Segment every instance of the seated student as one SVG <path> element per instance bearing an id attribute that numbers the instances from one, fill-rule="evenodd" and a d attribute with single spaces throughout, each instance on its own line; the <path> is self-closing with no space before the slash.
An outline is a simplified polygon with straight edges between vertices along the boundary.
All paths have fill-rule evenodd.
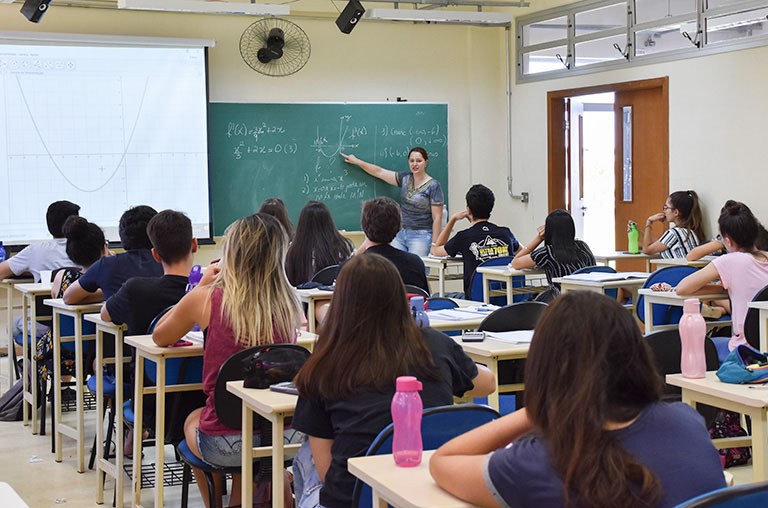
<path id="1" fill-rule="evenodd" d="M 100 227 L 95 224 L 89 222 L 84 218 L 75 215 L 68 217 L 62 228 L 66 243 L 66 251 L 69 258 L 71 267 L 61 269 L 56 274 L 52 283 L 51 297 L 60 298 L 64 291 L 101 257 L 111 255 L 107 248 L 104 234 Z M 53 350 L 52 331 L 48 330 L 37 342 L 35 353 L 38 367 L 41 377 L 49 377 L 53 372 Z M 62 349 L 62 376 L 72 376 L 76 374 L 73 368 L 75 356 L 70 350 Z M 74 400 L 74 391 L 66 388 L 63 392 L 68 399 Z"/>
<path id="2" fill-rule="evenodd" d="M 662 258 L 684 258 L 693 249 L 699 245 L 700 240 L 704 238 L 703 229 L 703 221 L 698 196 L 695 191 L 689 190 L 687 191 L 676 191 L 669 195 L 661 212 L 648 217 L 643 235 L 642 250 L 643 254 L 660 254 Z M 652 235 L 652 226 L 655 221 L 663 224 L 674 225 L 665 231 L 659 239 L 654 241 Z"/>
<path id="3" fill-rule="evenodd" d="M 585 242 L 575 239 L 575 226 L 571 215 L 565 210 L 559 209 L 550 213 L 547 217 L 544 226 L 538 228 L 536 237 L 526 246 L 520 249 L 513 260 L 512 265 L 514 269 L 537 268 L 544 271 L 551 288 L 537 299 L 546 301 L 550 301 L 560 294 L 560 285 L 552 282 L 552 279 L 569 275 L 580 268 L 595 265 L 595 259 L 591 251 Z M 543 241 L 544 246 L 537 248 Z"/>
<path id="4" fill-rule="evenodd" d="M 147 233 L 152 244 L 151 253 L 155 260 L 161 263 L 164 275 L 160 277 L 134 277 L 127 280 L 119 290 L 104 303 L 101 310 L 101 317 L 106 321 L 127 325 L 126 335 L 136 335 L 145 334 L 151 322 L 157 315 L 168 307 L 175 304 L 185 295 L 190 271 L 193 264 L 194 254 L 197 250 L 197 241 L 193 237 L 191 220 L 181 212 L 166 209 L 153 217 L 147 225 Z"/>
<path id="5" fill-rule="evenodd" d="M 96 263 L 77 281 L 68 288 L 63 297 L 65 303 L 72 305 L 77 304 L 97 302 L 110 298 L 123 284 L 128 279 L 139 276 L 152 277 L 161 277 L 163 273 L 162 265 L 154 259 L 150 250 L 152 246 L 146 231 L 149 220 L 157 214 L 156 210 L 148 206 L 143 205 L 131 208 L 122 214 L 119 223 L 119 235 L 125 252 L 114 256 L 102 259 Z"/>
<path id="6" fill-rule="evenodd" d="M 54 239 L 30 244 L 18 253 L 0 264 L 0 280 L 29 273 L 33 276 L 35 282 L 40 282 L 40 272 L 44 270 L 53 270 L 64 267 L 71 266 L 72 262 L 66 252 L 67 241 L 64 237 L 63 226 L 68 217 L 78 215 L 80 206 L 68 201 L 56 201 L 48 206 L 46 217 L 47 227 Z"/>
<path id="7" fill-rule="evenodd" d="M 729 349 L 733 349 L 740 344 L 746 344 L 743 329 L 749 303 L 761 288 L 768 285 L 768 252 L 756 248 L 755 243 L 759 234 L 760 226 L 758 221 L 745 204 L 730 200 L 725 203 L 718 220 L 719 230 L 729 254 L 715 258 L 711 263 L 684 278 L 675 289 L 679 295 L 692 295 L 703 292 L 710 293 L 720 290 L 727 290 L 730 298 L 732 310 L 732 336 L 729 342 Z M 719 279 L 722 284 L 710 284 Z"/>
<path id="8" fill-rule="evenodd" d="M 472 279 L 476 269 L 481 263 L 494 258 L 513 255 L 519 248 L 519 242 L 508 228 L 495 225 L 489 221 L 490 216 L 495 203 L 495 197 L 492 191 L 484 185 L 476 184 L 471 187 L 466 194 L 466 210 L 453 214 L 433 245 L 430 254 L 438 256 L 455 256 L 460 253 L 463 259 L 464 298 L 470 298 Z M 457 233 L 452 239 L 448 240 L 456 222 L 465 218 L 470 221 L 471 227 Z"/>
<path id="9" fill-rule="evenodd" d="M 333 508 L 351 506 L 354 477 L 346 470 L 347 458 L 363 455 L 378 433 L 392 421 L 390 408 L 397 376 L 414 375 L 424 384 L 420 394 L 425 408 L 452 404 L 454 396 L 483 396 L 494 390 L 494 378 L 488 370 L 475 364 L 451 338 L 431 328 L 419 329 L 409 312 L 404 287 L 393 264 L 376 253 L 353 257 L 341 270 L 328 316 L 321 329 L 317 344 L 312 355 L 294 380 L 300 393 L 292 426 L 309 436 L 294 460 L 294 484 L 298 508 L 326 507 Z"/>
<path id="10" fill-rule="evenodd" d="M 594 293 L 575 291 L 561 296 L 545 310 L 534 333 L 525 370 L 526 407 L 456 438 L 439 448 L 430 459 L 430 472 L 439 486 L 467 502 L 480 506 L 510 506 L 529 508 L 568 506 L 598 508 L 629 507 L 671 507 L 706 492 L 725 487 L 721 463 L 701 416 L 686 403 L 660 403 L 661 381 L 653 356 L 631 315 L 613 299 Z"/>
<path id="11" fill-rule="evenodd" d="M 241 462 L 241 430 L 227 427 L 219 421 L 214 408 L 214 394 L 219 368 L 230 356 L 248 347 L 276 343 L 295 343 L 295 330 L 299 323 L 299 302 L 285 275 L 283 262 L 288 242 L 284 229 L 274 217 L 260 213 L 236 221 L 227 228 L 223 242 L 221 259 L 218 264 L 209 266 L 198 286 L 185 296 L 157 325 L 152 338 L 160 346 L 172 345 L 190 331 L 197 322 L 207 333 L 203 362 L 203 388 L 207 398 L 205 406 L 194 411 L 188 416 L 185 425 L 186 440 L 191 451 L 208 463 L 225 467 L 239 466 Z M 240 504 L 240 475 L 234 475 L 229 506 Z M 202 472 L 193 468 L 204 502 L 208 504 L 208 490 Z M 215 488 L 220 494 L 223 478 L 219 474 Z M 255 435 L 254 444 L 259 445 Z"/>
<path id="12" fill-rule="evenodd" d="M 263 200 L 258 213 L 264 213 L 275 217 L 281 224 L 284 228 L 290 240 L 293 238 L 293 227 L 285 205 L 282 199 L 274 197 Z"/>
<path id="13" fill-rule="evenodd" d="M 363 204 L 361 220 L 361 226 L 365 236 L 365 240 L 355 254 L 360 254 L 365 252 L 379 254 L 393 263 L 399 272 L 404 284 L 412 285 L 421 288 L 429 294 L 430 290 L 426 275 L 426 267 L 419 256 L 396 248 L 389 245 L 401 228 L 401 214 L 399 205 L 389 197 L 378 197 L 367 201 Z"/>
<path id="14" fill-rule="evenodd" d="M 351 241 L 340 234 L 337 229 L 330 211 L 326 205 L 317 201 L 309 201 L 302 210 L 299 216 L 294 237 L 287 254 L 285 261 L 285 267 L 288 279 L 294 286 L 310 281 L 314 274 L 326 267 L 338 264 L 346 260 L 353 254 L 354 246 Z"/>

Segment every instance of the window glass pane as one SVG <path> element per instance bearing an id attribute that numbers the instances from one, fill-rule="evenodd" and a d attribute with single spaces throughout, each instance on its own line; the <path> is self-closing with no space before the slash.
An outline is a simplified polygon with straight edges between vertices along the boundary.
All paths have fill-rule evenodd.
<path id="1" fill-rule="evenodd" d="M 693 43 L 683 37 L 681 30 L 681 24 L 674 24 L 637 32 L 635 35 L 635 54 L 639 56 L 655 54 L 667 51 L 682 49 L 690 49 L 694 48 Z M 690 30 L 690 35 L 694 37 L 696 29 L 695 20 L 691 20 L 682 24 L 684 32 Z"/>
<path id="2" fill-rule="evenodd" d="M 558 55 L 565 63 L 567 54 L 567 46 L 560 46 L 558 47 L 550 48 L 533 52 L 527 53 L 523 55 L 523 74 L 534 74 L 557 70 L 565 70 L 565 65 L 558 59 Z"/>
<path id="3" fill-rule="evenodd" d="M 576 36 L 612 29 L 626 27 L 627 23 L 627 10 L 626 3 L 622 3 L 582 12 L 575 13 L 575 32 Z"/>
<path id="4" fill-rule="evenodd" d="M 622 53 L 625 49 L 627 44 L 627 39 L 625 35 L 620 35 L 581 43 L 575 45 L 576 63 L 576 67 L 581 67 L 607 61 L 621 59 L 625 59 Z M 614 44 L 618 45 L 620 49 L 615 49 Z"/>
<path id="5" fill-rule="evenodd" d="M 636 23 L 643 23 L 662 19 L 668 17 L 696 12 L 696 0 L 636 0 Z"/>
<path id="6" fill-rule="evenodd" d="M 759 9 L 721 16 L 707 18 L 706 22 L 707 30 L 707 43 L 709 44 L 738 39 L 768 35 L 768 7 Z"/>
<path id="7" fill-rule="evenodd" d="M 538 22 L 523 26 L 523 46 L 530 46 L 543 43 L 567 38 L 567 29 L 568 25 L 566 16 Z"/>

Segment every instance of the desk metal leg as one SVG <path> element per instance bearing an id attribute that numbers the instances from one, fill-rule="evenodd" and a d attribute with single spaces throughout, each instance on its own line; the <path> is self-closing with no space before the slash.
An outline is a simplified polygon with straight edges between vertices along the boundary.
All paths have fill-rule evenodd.
<path id="1" fill-rule="evenodd" d="M 764 352 L 768 350 L 768 310 L 759 309 L 759 327 L 760 347 L 760 351 Z"/>
<path id="2" fill-rule="evenodd" d="M 123 388 L 124 378 L 124 369 L 123 346 L 122 333 L 117 333 L 113 335 L 115 343 L 115 369 L 116 391 L 112 409 L 115 413 L 115 424 L 117 429 L 114 433 L 116 445 L 115 464 L 116 471 L 115 476 L 115 484 L 116 508 L 122 508 L 124 503 L 123 501 L 124 493 L 124 455 L 121 450 L 122 446 L 124 422 L 122 407 L 124 398 Z M 142 438 L 142 432 L 140 432 L 138 437 Z"/>
<path id="3" fill-rule="evenodd" d="M 253 473 L 253 435 L 248 430 L 253 428 L 253 413 L 247 406 L 245 402 L 242 403 L 242 435 L 241 470 L 242 474 L 241 479 L 241 503 L 243 508 L 252 508 L 253 482 L 252 483 Z"/>
<path id="4" fill-rule="evenodd" d="M 309 298 L 307 314 L 307 327 L 308 331 L 314 333 L 316 329 L 315 304 L 315 299 Z"/>
<path id="5" fill-rule="evenodd" d="M 372 490 L 372 507 L 375 508 L 388 508 L 388 503 L 383 499 L 381 497 L 378 493 L 378 492 L 373 489 Z"/>
<path id="6" fill-rule="evenodd" d="M 272 504 L 273 508 L 283 508 L 284 504 L 284 419 L 283 414 L 276 414 L 272 424 Z M 247 481 L 244 477 L 243 481 Z"/>
<path id="7" fill-rule="evenodd" d="M 161 358 L 157 363 L 156 403 L 155 422 L 155 449 L 156 453 L 155 466 L 155 507 L 163 507 L 164 484 L 164 453 L 165 421 L 164 413 L 165 409 L 166 364 L 165 359 Z M 138 433 L 140 440 L 142 431 L 141 429 L 135 429 L 134 437 Z"/>
<path id="8" fill-rule="evenodd" d="M 24 353 L 25 358 L 24 365 L 27 365 L 26 358 L 29 358 L 30 377 L 32 381 L 31 392 L 31 416 L 32 434 L 39 434 L 39 419 L 38 410 L 40 401 L 38 399 L 38 381 L 37 362 L 31 348 L 32 343 L 36 344 L 38 324 L 36 310 L 37 310 L 36 297 L 32 295 L 31 302 L 31 312 L 30 312 L 32 328 L 29 332 L 29 341 L 24 337 L 24 345 L 27 349 Z"/>
<path id="9" fill-rule="evenodd" d="M 141 505 L 141 487 L 142 483 L 141 472 L 142 442 L 143 410 L 144 374 L 144 358 L 140 356 L 137 351 L 136 357 L 135 380 L 135 392 L 133 402 L 134 409 L 133 458 L 133 505 L 137 506 Z M 122 412 L 122 407 L 118 409 Z"/>
<path id="10" fill-rule="evenodd" d="M 62 412 L 61 387 L 62 383 L 61 376 L 61 313 L 53 312 L 53 348 L 54 352 L 53 367 L 54 371 L 53 378 L 54 407 L 52 412 L 54 416 L 56 424 L 54 440 L 55 444 L 55 459 L 57 463 L 62 461 Z"/>
<path id="11" fill-rule="evenodd" d="M 653 330 L 653 304 L 650 303 L 647 297 L 644 300 L 644 316 L 645 320 L 644 324 L 645 328 L 645 334 L 650 334 Z"/>
<path id="12" fill-rule="evenodd" d="M 15 372 L 16 372 L 15 366 L 13 362 L 14 354 L 12 353 L 15 346 L 13 338 L 13 286 L 9 284 L 6 288 L 6 322 L 7 336 L 8 340 L 7 345 L 8 349 L 7 353 L 8 373 L 8 391 L 12 387 L 16 378 Z"/>
<path id="13" fill-rule="evenodd" d="M 83 376 L 83 346 L 82 321 L 78 314 L 74 316 L 75 351 L 76 411 L 76 420 L 77 432 L 76 436 L 77 454 L 77 471 L 82 474 L 85 470 L 84 447 L 85 440 L 84 425 Z"/>
<path id="14" fill-rule="evenodd" d="M 101 330 L 97 328 L 96 333 L 96 352 L 95 365 L 96 387 L 96 437 L 94 445 L 96 449 L 92 452 L 96 455 L 97 504 L 103 504 L 104 500 L 104 489 L 105 471 L 100 463 L 100 452 L 99 447 L 103 445 L 104 441 L 103 429 L 104 421 L 104 382 L 103 369 L 104 365 L 103 356 L 103 334 Z M 122 455 L 119 446 L 116 446 L 116 457 Z M 119 439 L 116 439 L 116 443 L 119 443 Z"/>
<path id="15" fill-rule="evenodd" d="M 752 422 L 752 443 L 753 481 L 760 482 L 767 480 L 768 468 L 768 454 L 765 452 L 768 447 L 768 413 L 764 408 L 751 414 Z"/>
<path id="16" fill-rule="evenodd" d="M 27 358 L 28 350 L 27 346 L 29 334 L 28 325 L 28 301 L 26 295 L 22 295 L 22 363 L 23 397 L 24 401 L 22 405 L 23 409 L 23 425 L 25 426 L 29 425 L 29 408 L 28 404 L 29 390 L 29 380 L 28 371 L 29 367 Z"/>
<path id="17" fill-rule="evenodd" d="M 438 293 L 440 297 L 445 297 L 445 274 L 446 266 L 443 262 L 438 269 L 438 278 L 439 284 L 438 289 Z"/>
<path id="18" fill-rule="evenodd" d="M 482 274 L 483 292 L 483 300 L 485 304 L 490 303 L 490 280 L 487 276 L 487 274 Z M 469 295 L 465 295 L 465 297 L 467 296 Z"/>

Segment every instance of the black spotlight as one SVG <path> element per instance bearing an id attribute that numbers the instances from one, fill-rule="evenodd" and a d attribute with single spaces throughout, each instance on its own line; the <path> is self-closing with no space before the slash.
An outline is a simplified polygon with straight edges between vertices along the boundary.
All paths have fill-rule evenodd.
<path id="1" fill-rule="evenodd" d="M 348 34 L 353 30 L 365 12 L 365 10 L 359 0 L 350 0 L 337 19 L 336 23 L 341 32 Z"/>
<path id="2" fill-rule="evenodd" d="M 284 32 L 279 28 L 274 28 L 270 30 L 266 43 L 266 46 L 258 50 L 257 55 L 258 60 L 262 63 L 267 63 L 273 60 L 280 59 L 283 55 L 283 48 L 285 44 L 284 37 Z"/>
<path id="3" fill-rule="evenodd" d="M 30 22 L 38 23 L 47 10 L 52 0 L 26 0 L 20 10 L 20 11 Z"/>

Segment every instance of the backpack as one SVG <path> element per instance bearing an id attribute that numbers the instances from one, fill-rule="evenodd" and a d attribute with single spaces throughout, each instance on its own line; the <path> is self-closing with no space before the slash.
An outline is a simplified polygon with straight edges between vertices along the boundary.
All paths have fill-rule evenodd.
<path id="1" fill-rule="evenodd" d="M 720 410 L 717 415 L 709 431 L 711 439 L 747 436 L 747 432 L 740 424 L 740 415 L 736 412 L 724 410 Z M 718 449 L 724 468 L 746 464 L 751 459 L 751 447 L 737 447 L 733 448 Z"/>
<path id="2" fill-rule="evenodd" d="M 23 380 L 19 379 L 0 399 L 0 421 L 22 421 L 23 401 Z"/>

